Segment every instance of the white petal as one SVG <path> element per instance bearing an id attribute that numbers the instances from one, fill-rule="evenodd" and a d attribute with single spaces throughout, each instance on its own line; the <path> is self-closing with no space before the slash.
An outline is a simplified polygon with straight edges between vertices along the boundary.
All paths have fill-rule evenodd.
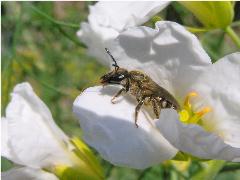
<path id="1" fill-rule="evenodd" d="M 240 53 L 235 53 L 225 57 L 221 59 L 211 66 L 206 69 L 204 74 L 202 74 L 196 82 L 191 88 L 200 94 L 200 98 L 197 99 L 196 108 L 199 108 L 203 106 L 208 106 L 212 107 L 213 111 L 205 116 L 203 120 L 205 127 L 219 135 L 223 138 L 226 143 L 232 146 L 240 148 L 240 84 Z"/>
<path id="2" fill-rule="evenodd" d="M 168 1 L 162 1 L 156 2 L 158 1 L 152 2 L 99 2 L 94 5 L 95 6 L 90 6 L 90 10 L 89 21 L 94 21 L 100 25 L 102 26 L 109 27 L 113 27 L 111 28 L 118 30 L 116 31 L 121 31 L 129 27 L 131 27 L 142 24 L 149 20 L 152 16 L 160 11 L 167 6 L 170 2 Z"/>
<path id="3" fill-rule="evenodd" d="M 3 156 L 9 159 L 12 156 L 11 153 L 8 143 L 8 138 L 9 138 L 8 134 L 7 123 L 8 123 L 6 119 L 7 118 L 1 118 L 1 156 Z"/>
<path id="4" fill-rule="evenodd" d="M 196 36 L 187 31 L 183 26 L 173 22 L 163 21 L 156 23 L 156 29 L 152 29 L 147 27 L 137 27 L 128 29 L 119 35 L 115 43 L 112 44 L 110 50 L 120 66 L 130 70 L 137 69 L 141 70 L 148 74 L 156 82 L 176 96 L 181 99 L 185 94 L 189 84 L 193 83 L 203 69 L 211 64 L 211 60 L 202 47 Z"/>
<path id="5" fill-rule="evenodd" d="M 1 172 L 1 176 L 2 180 L 58 180 L 58 179 L 55 175 L 39 169 L 35 169 L 23 167 L 21 168 L 15 168 L 5 172 Z"/>
<path id="6" fill-rule="evenodd" d="M 94 87 L 86 89 L 74 102 L 73 110 L 77 117 L 79 118 L 81 127 L 84 133 L 84 139 L 88 144 L 96 149 L 101 155 L 105 159 L 116 165 L 125 166 L 140 169 L 146 168 L 159 163 L 167 159 L 171 159 L 176 154 L 177 150 L 169 144 L 155 128 L 152 119 L 147 119 L 145 114 L 141 111 L 139 112 L 138 121 L 139 128 L 136 128 L 134 121 L 134 114 L 136 103 L 132 98 L 126 95 L 118 100 L 116 104 L 112 104 L 111 101 L 113 94 L 117 92 L 119 88 L 109 86 L 104 88 L 100 87 Z"/>
<path id="7" fill-rule="evenodd" d="M 109 42 L 116 38 L 118 36 L 119 32 L 111 28 L 105 27 L 100 27 L 95 25 L 91 25 L 87 23 L 82 23 L 81 26 L 81 30 L 76 34 L 80 37 L 81 41 L 85 43 L 88 47 L 88 54 L 97 58 L 98 61 L 104 65 L 109 66 L 110 64 L 110 62 L 106 54 L 105 47 L 108 47 Z"/>
<path id="8" fill-rule="evenodd" d="M 157 121 L 156 124 L 159 129 L 163 135 L 170 143 L 181 151 L 189 153 L 197 157 L 208 159 L 218 159 L 231 161 L 240 162 L 240 148 L 235 148 L 225 143 L 220 137 L 215 135 L 211 133 L 206 132 L 203 128 L 197 125 L 193 124 L 188 125 L 181 123 L 178 119 L 178 114 L 173 110 L 166 110 L 161 113 L 161 120 Z"/>
<path id="9" fill-rule="evenodd" d="M 157 13 L 167 6 L 170 3 L 166 1 L 150 2 L 108 2 L 102 1 L 104 2 L 99 2 L 92 6 L 90 6 L 90 14 L 88 17 L 88 23 L 81 23 L 81 30 L 77 33 L 80 38 L 88 47 L 89 54 L 96 57 L 100 62 L 106 65 L 110 64 L 109 60 L 106 55 L 104 48 L 108 47 L 108 43 L 117 37 L 119 33 L 127 28 L 142 24 L 150 19 L 153 15 Z"/>
<path id="10" fill-rule="evenodd" d="M 55 164 L 56 163 L 70 163 L 69 159 L 66 153 L 64 148 L 67 142 L 67 137 L 57 126 L 54 122 L 52 118 L 51 114 L 49 110 L 46 106 L 37 96 L 33 91 L 29 83 L 23 83 L 17 85 L 14 89 L 11 101 L 7 107 L 6 112 L 6 116 L 4 128 L 6 128 L 7 133 L 8 137 L 4 138 L 8 140 L 7 144 L 10 151 L 10 157 L 5 156 L 16 163 L 32 167 L 41 167 Z"/>

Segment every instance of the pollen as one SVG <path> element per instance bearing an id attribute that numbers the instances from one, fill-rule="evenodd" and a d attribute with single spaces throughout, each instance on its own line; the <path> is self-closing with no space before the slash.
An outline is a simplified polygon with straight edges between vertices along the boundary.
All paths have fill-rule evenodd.
<path id="1" fill-rule="evenodd" d="M 188 120 L 190 116 L 188 111 L 184 109 L 179 112 L 180 118 L 181 121 L 187 123 Z"/>
<path id="2" fill-rule="evenodd" d="M 188 93 L 185 99 L 183 104 L 183 108 L 179 113 L 179 118 L 183 123 L 190 124 L 196 124 L 200 123 L 201 118 L 206 114 L 212 111 L 212 108 L 208 106 L 202 108 L 200 111 L 196 112 L 193 110 L 192 106 L 191 99 L 199 95 L 195 92 L 191 92 L 189 93 Z"/>

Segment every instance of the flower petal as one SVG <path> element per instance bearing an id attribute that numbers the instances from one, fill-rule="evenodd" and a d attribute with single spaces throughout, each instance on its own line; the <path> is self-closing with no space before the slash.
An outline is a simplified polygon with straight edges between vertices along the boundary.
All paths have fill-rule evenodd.
<path id="1" fill-rule="evenodd" d="M 8 143 L 8 138 L 9 138 L 8 134 L 7 123 L 8 123 L 6 118 L 1 118 L 1 156 L 3 156 L 9 159 L 12 156 L 11 153 Z"/>
<path id="2" fill-rule="evenodd" d="M 1 171 L 1 176 L 2 180 L 58 180 L 58 179 L 55 175 L 39 169 L 27 168 L 28 167 L 23 167 L 21 168 L 15 168 L 8 171 L 2 172 Z"/>
<path id="3" fill-rule="evenodd" d="M 193 124 L 185 124 L 181 123 L 178 119 L 178 114 L 173 110 L 168 110 L 162 111 L 161 115 L 161 119 L 155 123 L 160 130 L 162 134 L 170 143 L 181 151 L 189 153 L 197 157 L 208 159 L 218 159 L 231 161 L 240 162 L 240 148 L 235 148 L 225 143 L 220 137 L 206 131 L 201 127 L 197 125 Z"/>
<path id="4" fill-rule="evenodd" d="M 82 40 L 81 41 L 85 43 L 88 47 L 88 54 L 92 56 L 97 58 L 98 61 L 104 65 L 109 66 L 110 66 L 110 62 L 107 56 L 104 48 L 109 46 L 108 44 L 114 39 L 118 36 L 119 32 L 114 29 L 106 27 L 100 27 L 97 25 L 93 24 L 93 25 L 83 22 L 82 24 L 81 22 L 81 30 L 77 32 L 78 37 Z"/>
<path id="5" fill-rule="evenodd" d="M 147 27 L 137 27 L 129 29 L 120 34 L 115 42 L 111 45 L 110 50 L 120 66 L 129 70 L 137 69 L 142 70 L 154 79 L 153 80 L 176 96 L 181 99 L 185 94 L 189 84 L 193 83 L 203 69 L 211 64 L 211 60 L 202 47 L 196 36 L 187 31 L 183 26 L 173 22 L 162 21 L 156 23 L 156 29 L 152 29 Z"/>
<path id="6" fill-rule="evenodd" d="M 163 1 L 161 2 L 154 1 L 150 2 L 99 2 L 94 5 L 95 6 L 90 6 L 90 10 L 89 21 L 93 22 L 94 21 L 100 25 L 100 26 L 111 27 L 119 32 L 129 27 L 131 27 L 142 24 L 149 20 L 152 16 L 160 11 L 167 6 L 170 2 L 171 1 Z"/>
<path id="7" fill-rule="evenodd" d="M 192 89 L 199 93 L 200 97 L 199 99 L 196 99 L 195 108 L 201 108 L 203 105 L 212 107 L 213 111 L 205 116 L 203 119 L 204 126 L 210 131 L 214 132 L 223 138 L 226 143 L 232 146 L 240 148 L 240 84 L 240 52 L 226 56 L 207 68 L 192 87 Z"/>
<path id="8" fill-rule="evenodd" d="M 90 14 L 88 17 L 88 23 L 81 23 L 81 30 L 77 33 L 81 40 L 88 46 L 89 54 L 96 57 L 101 62 L 106 65 L 111 65 L 105 53 L 104 48 L 108 46 L 109 41 L 110 41 L 117 37 L 120 32 L 130 27 L 142 24 L 149 20 L 152 16 L 160 11 L 167 6 L 170 2 L 166 1 L 146 2 L 108 2 L 102 1 L 104 2 L 99 2 L 92 6 L 90 6 Z"/>
<path id="9" fill-rule="evenodd" d="M 165 160 L 170 159 L 176 154 L 177 150 L 168 143 L 156 129 L 152 120 L 147 118 L 147 115 L 142 111 L 139 112 L 138 121 L 139 128 L 136 128 L 134 121 L 134 114 L 136 103 L 132 98 L 127 95 L 124 96 L 124 98 L 120 98 L 116 104 L 111 104 L 111 99 L 114 93 L 115 93 L 120 89 L 113 86 L 109 86 L 104 88 L 100 87 L 94 87 L 86 89 L 82 94 L 78 96 L 74 103 L 73 110 L 77 117 L 79 118 L 81 127 L 84 133 L 84 139 L 88 144 L 96 149 L 101 155 L 105 159 L 116 165 L 122 166 L 126 166 L 134 168 L 141 169 L 157 164 Z"/>
<path id="10" fill-rule="evenodd" d="M 36 167 L 36 168 L 55 164 L 60 163 L 65 163 L 70 164 L 70 161 L 66 153 L 64 148 L 66 148 L 64 142 L 67 143 L 67 136 L 57 127 L 52 118 L 51 114 L 49 110 L 46 106 L 37 96 L 33 91 L 29 83 L 23 83 L 17 85 L 14 89 L 12 95 L 12 99 L 7 107 L 6 112 L 6 119 L 4 119 L 4 128 L 6 128 L 7 135 L 6 139 L 8 140 L 7 145 L 10 152 L 9 156 L 5 156 L 8 158 L 13 161 L 13 162 L 31 167 Z"/>

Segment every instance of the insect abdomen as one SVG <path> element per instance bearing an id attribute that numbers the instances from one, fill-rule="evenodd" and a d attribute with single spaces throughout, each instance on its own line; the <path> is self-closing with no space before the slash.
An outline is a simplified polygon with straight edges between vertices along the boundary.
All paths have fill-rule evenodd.
<path id="1" fill-rule="evenodd" d="M 172 108 L 176 110 L 179 110 L 180 108 L 178 103 L 172 95 L 166 90 L 160 86 L 150 78 L 150 77 L 143 73 L 139 71 L 130 71 L 131 76 L 130 81 L 130 94 L 131 94 L 136 97 L 137 100 L 144 97 L 148 97 L 153 98 L 157 101 L 158 105 L 162 108 Z"/>

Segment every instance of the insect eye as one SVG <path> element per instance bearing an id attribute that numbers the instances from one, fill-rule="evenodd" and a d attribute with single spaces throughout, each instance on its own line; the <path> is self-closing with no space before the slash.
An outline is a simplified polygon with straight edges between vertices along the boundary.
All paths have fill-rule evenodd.
<path id="1" fill-rule="evenodd" d="M 118 76 L 119 79 L 124 79 L 125 76 L 123 75 Z"/>

